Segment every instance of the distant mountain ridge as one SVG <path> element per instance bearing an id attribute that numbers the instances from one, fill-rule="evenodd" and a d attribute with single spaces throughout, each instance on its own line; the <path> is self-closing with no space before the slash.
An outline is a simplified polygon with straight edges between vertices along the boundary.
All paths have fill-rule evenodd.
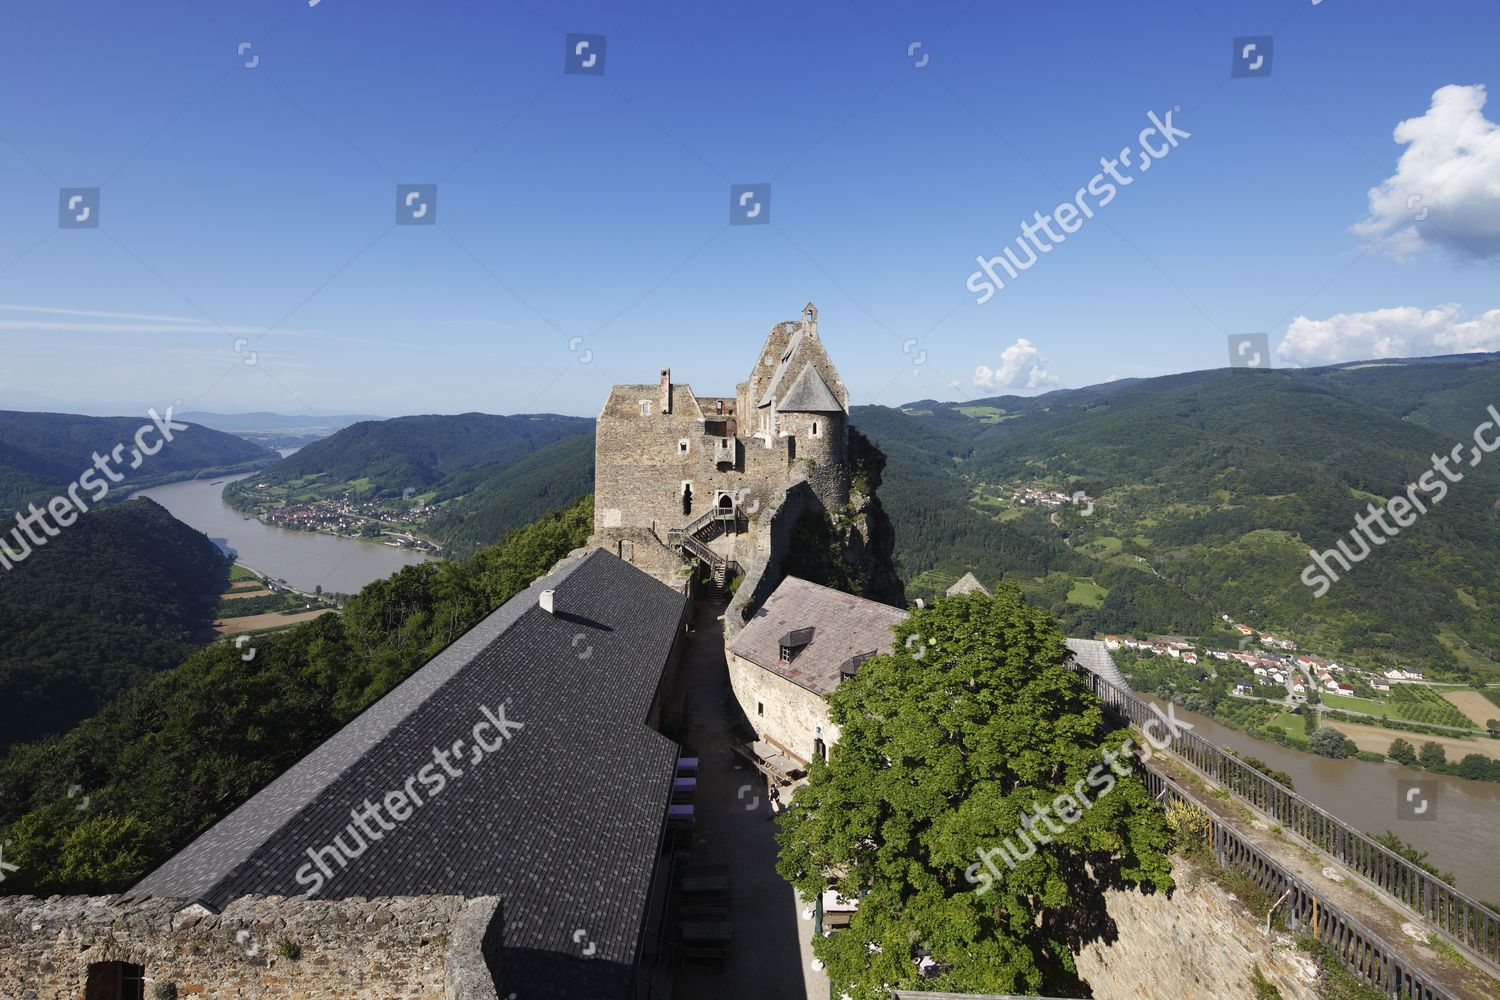
<path id="1" fill-rule="evenodd" d="M 40 504 L 78 478 L 83 471 L 94 466 L 94 453 L 108 456 L 117 445 L 125 445 L 127 454 L 138 429 L 153 422 L 145 413 L 138 417 L 92 417 L 73 414 L 0 411 L 0 515 L 24 507 L 29 501 Z M 276 454 L 238 437 L 189 422 L 189 429 L 176 432 L 172 441 L 141 461 L 139 469 L 119 468 L 125 478 L 111 488 L 117 497 L 147 486 L 203 475 L 227 475 L 251 470 L 274 460 Z M 175 413 L 172 420 L 183 422 Z"/>
<path id="2" fill-rule="evenodd" d="M 1403 491 L 1441 454 L 1470 440 L 1489 403 L 1500 400 L 1500 356 L 1464 355 L 1278 370 L 1211 370 L 1052 392 L 1038 397 L 1002 396 L 957 404 L 925 400 L 896 409 L 857 406 L 852 418 L 890 456 L 882 498 L 897 530 L 897 559 L 913 595 L 936 593 L 967 569 L 1018 582 L 1076 632 L 1140 630 L 1208 634 L 1219 612 L 1346 656 L 1416 662 L 1455 673 L 1500 674 L 1500 626 L 1490 613 L 1500 596 L 1490 568 L 1500 561 L 1500 454 L 1464 472 L 1440 505 L 1389 541 L 1316 601 L 1300 578 L 1310 548 L 1329 549 L 1367 508 Z M 1040 509 L 1008 499 L 1015 488 L 1042 485 L 1067 497 L 1081 490 L 1095 501 Z"/>
<path id="3" fill-rule="evenodd" d="M 462 557 L 499 540 L 506 533 L 550 511 L 562 509 L 593 489 L 593 419 L 551 414 L 498 415 L 467 413 L 452 415 L 420 415 L 357 423 L 306 446 L 256 477 L 230 485 L 224 498 L 240 510 L 261 510 L 266 504 L 264 497 L 296 495 L 306 501 L 350 497 L 371 501 L 419 498 L 437 511 L 421 528 L 453 555 Z"/>
<path id="4" fill-rule="evenodd" d="M 290 415 L 262 411 L 234 414 L 222 414 L 203 411 L 182 412 L 180 419 L 199 424 L 229 433 L 282 431 L 311 429 L 330 433 L 359 422 L 381 420 L 385 418 L 373 415 Z"/>
<path id="5" fill-rule="evenodd" d="M 956 403 L 923 400 L 898 408 L 855 406 L 850 417 L 888 456 L 880 497 L 896 532 L 896 563 L 911 596 L 935 596 L 965 572 L 1016 582 L 1074 633 L 1152 631 L 1214 637 L 1220 613 L 1285 634 L 1330 653 L 1377 662 L 1416 663 L 1457 676 L 1500 675 L 1500 586 L 1490 569 L 1500 563 L 1500 456 L 1466 471 L 1443 502 L 1316 599 L 1300 577 L 1310 548 L 1329 549 L 1367 508 L 1401 492 L 1431 465 L 1431 457 L 1469 439 L 1491 401 L 1500 401 L 1500 354 L 1366 361 L 1310 369 L 1210 370 L 1119 381 L 1029 397 L 1001 396 Z M 397 497 L 412 489 L 437 508 L 425 528 L 454 555 L 464 555 L 592 488 L 592 422 L 580 417 L 459 415 L 399 418 L 353 425 L 276 465 L 265 477 L 312 484 L 313 492 L 360 491 Z M 1013 494 L 1027 486 L 1092 497 L 1091 505 L 1025 506 Z"/>

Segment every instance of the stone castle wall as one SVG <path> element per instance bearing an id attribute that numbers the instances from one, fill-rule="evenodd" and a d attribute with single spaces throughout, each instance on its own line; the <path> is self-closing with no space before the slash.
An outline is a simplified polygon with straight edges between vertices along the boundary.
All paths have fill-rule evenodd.
<path id="1" fill-rule="evenodd" d="M 0 995 L 17 1000 L 77 1000 L 83 996 L 91 964 L 126 961 L 144 967 L 148 999 L 157 983 L 172 983 L 183 1000 L 304 1000 L 318 996 L 356 1000 L 496 1000 L 503 930 L 497 899 L 448 896 L 322 901 L 296 897 L 243 897 L 215 916 L 171 898 L 79 897 L 11 897 L 0 900 Z"/>
<path id="2" fill-rule="evenodd" d="M 823 739 L 828 747 L 837 742 L 842 730 L 830 722 L 828 704 L 825 698 L 732 652 L 726 652 L 731 689 L 747 724 L 760 736 L 770 735 L 805 761 L 810 761 L 815 753 L 817 739 Z"/>
<path id="3" fill-rule="evenodd" d="M 729 495 L 753 522 L 749 535 L 756 547 L 746 552 L 743 538 L 734 542 L 741 568 L 770 553 L 771 535 L 753 523 L 779 502 L 788 486 L 803 481 L 828 515 L 835 516 L 849 503 L 851 475 L 847 413 L 777 413 L 757 407 L 794 339 L 800 344 L 778 390 L 784 394 L 799 371 L 811 364 L 841 404 L 847 406 L 848 392 L 816 334 L 816 312 L 810 306 L 802 319 L 775 325 L 747 380 L 737 387 L 736 395 L 698 397 L 688 385 L 670 382 L 670 372 L 662 369 L 662 383 L 615 385 L 599 416 L 596 431 L 594 546 L 620 553 L 622 540 L 638 555 L 630 561 L 663 581 L 676 576 L 675 571 L 640 531 L 664 543 L 672 529 L 681 528 Z M 684 485 L 691 489 L 691 503 L 684 509 Z"/>
<path id="4" fill-rule="evenodd" d="M 744 626 L 747 614 L 762 605 L 782 579 L 781 565 L 799 518 L 804 512 L 820 507 L 820 502 L 806 482 L 799 480 L 774 496 L 769 505 L 763 504 L 751 522 L 749 537 L 742 539 L 736 556 L 745 575 L 734 597 L 726 608 L 724 623 L 726 647 Z"/>
<path id="5" fill-rule="evenodd" d="M 1255 967 L 1288 1000 L 1319 1000 L 1317 966 L 1283 934 L 1266 935 L 1264 925 L 1222 888 L 1197 876 L 1178 859 L 1174 858 L 1174 876 L 1179 882 L 1170 899 L 1160 893 L 1147 895 L 1137 891 L 1106 892 L 1106 906 L 1119 931 L 1114 943 L 1093 942 L 1076 957 L 1078 974 L 1092 987 L 1095 1000 L 1138 1000 L 1143 997 L 1178 998 L 1197 1000 L 1245 1000 L 1256 995 L 1251 983 Z"/>

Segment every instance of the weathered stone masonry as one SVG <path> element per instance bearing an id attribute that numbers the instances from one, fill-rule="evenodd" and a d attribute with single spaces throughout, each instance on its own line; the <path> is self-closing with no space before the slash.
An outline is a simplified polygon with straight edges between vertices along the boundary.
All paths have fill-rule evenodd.
<path id="1" fill-rule="evenodd" d="M 808 506 L 834 516 L 850 502 L 848 392 L 818 335 L 816 309 L 809 302 L 800 319 L 773 326 L 748 378 L 730 395 L 698 395 L 688 384 L 671 382 L 670 368 L 660 370 L 658 383 L 615 385 L 597 421 L 595 531 L 589 546 L 606 549 L 668 583 L 681 587 L 690 565 L 666 544 L 671 530 L 683 528 L 713 506 L 736 513 L 724 537 L 712 539 L 715 550 L 738 563 L 750 583 L 756 567 L 775 566 L 779 559 L 764 523 L 783 505 L 788 489 L 806 483 Z"/>
<path id="2" fill-rule="evenodd" d="M 320 901 L 297 898 L 247 896 L 232 902 L 218 915 L 171 898 L 79 897 L 14 897 L 0 900 L 0 996 L 17 1000 L 79 1000 L 92 968 L 119 962 L 141 967 L 146 977 L 145 996 L 152 997 L 155 983 L 172 983 L 181 998 L 295 1000 L 336 997 L 345 1000 L 496 1000 L 502 932 L 498 899 L 442 896 Z"/>

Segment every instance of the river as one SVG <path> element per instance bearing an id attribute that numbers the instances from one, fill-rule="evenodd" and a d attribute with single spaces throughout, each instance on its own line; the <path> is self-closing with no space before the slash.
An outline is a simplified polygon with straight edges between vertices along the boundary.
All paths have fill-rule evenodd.
<path id="1" fill-rule="evenodd" d="M 310 592 L 320 585 L 327 592 L 354 594 L 370 582 L 382 579 L 406 567 L 430 560 L 426 555 L 381 544 L 319 533 L 293 531 L 264 524 L 233 509 L 221 499 L 226 484 L 247 477 L 243 474 L 222 479 L 186 481 L 143 490 L 138 495 L 152 498 L 179 520 L 203 532 L 223 549 L 234 549 L 243 565 L 286 582 L 296 589 Z"/>
<path id="2" fill-rule="evenodd" d="M 1459 889 L 1480 900 L 1500 902 L 1500 867 L 1494 864 L 1500 815 L 1500 783 L 1473 781 L 1420 771 L 1391 762 L 1377 763 L 1348 759 L 1331 759 L 1262 741 L 1177 706 L 1174 714 L 1192 723 L 1195 733 L 1219 746 L 1228 746 L 1292 776 L 1296 791 L 1336 817 L 1367 834 L 1378 836 L 1389 830 L 1429 855 L 1428 862 L 1455 875 Z M 1438 785 L 1432 821 L 1399 820 L 1397 780 L 1402 778 L 1435 780 Z M 1420 735 L 1392 731 L 1392 740 L 1401 735 L 1420 746 Z M 1151 695 L 1140 696 L 1165 708 L 1164 702 Z"/>

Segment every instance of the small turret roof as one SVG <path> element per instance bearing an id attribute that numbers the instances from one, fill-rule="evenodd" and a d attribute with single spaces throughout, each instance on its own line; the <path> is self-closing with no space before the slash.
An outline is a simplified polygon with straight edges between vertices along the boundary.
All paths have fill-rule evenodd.
<path id="1" fill-rule="evenodd" d="M 844 408 L 812 363 L 808 363 L 786 394 L 777 405 L 778 412 L 841 412 Z"/>

